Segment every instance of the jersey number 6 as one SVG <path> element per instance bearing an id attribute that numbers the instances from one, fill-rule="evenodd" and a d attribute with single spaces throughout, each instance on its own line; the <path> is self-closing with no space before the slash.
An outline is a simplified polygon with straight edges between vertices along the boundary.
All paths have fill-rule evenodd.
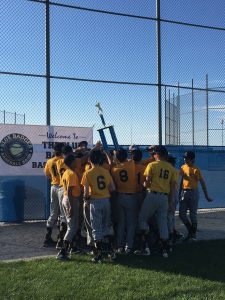
<path id="1" fill-rule="evenodd" d="M 99 176 L 97 177 L 97 181 L 98 189 L 101 190 L 102 190 L 106 188 L 106 184 L 104 180 L 105 180 L 104 176 Z"/>

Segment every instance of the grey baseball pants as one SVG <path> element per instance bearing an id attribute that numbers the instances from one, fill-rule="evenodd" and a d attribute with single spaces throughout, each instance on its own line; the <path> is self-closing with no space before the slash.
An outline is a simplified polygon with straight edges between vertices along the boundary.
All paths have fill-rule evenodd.
<path id="1" fill-rule="evenodd" d="M 138 215 L 138 199 L 137 194 L 132 194 L 118 193 L 117 204 L 118 202 L 118 216 L 117 237 L 117 248 L 124 247 L 126 244 L 128 248 L 133 248 L 135 233 L 137 225 Z"/>
<path id="2" fill-rule="evenodd" d="M 112 234 L 111 225 L 111 214 L 110 201 L 107 197 L 103 199 L 91 199 L 90 202 L 90 219 L 92 230 L 92 234 L 94 241 L 101 241 L 105 236 L 110 235 Z"/>
<path id="3" fill-rule="evenodd" d="M 190 215 L 190 219 L 192 224 L 197 224 L 197 211 L 198 207 L 199 195 L 198 189 L 193 189 L 191 190 L 183 190 L 181 194 L 181 198 L 179 204 L 179 216 L 183 223 L 185 224 L 189 223 L 189 220 L 187 216 L 187 212 L 189 209 Z"/>
<path id="4" fill-rule="evenodd" d="M 50 205 L 50 215 L 47 221 L 47 227 L 53 228 L 54 224 L 55 224 L 60 213 L 59 203 L 59 199 L 58 195 L 59 187 L 58 185 L 52 185 L 51 188 L 50 196 L 51 200 Z"/>
<path id="5" fill-rule="evenodd" d="M 161 240 L 167 240 L 168 238 L 168 226 L 167 222 L 168 206 L 168 195 L 164 193 L 154 192 L 147 192 L 147 194 L 140 211 L 139 218 L 139 226 L 141 230 L 148 230 L 149 225 L 148 224 L 151 217 L 156 213 L 156 216 Z"/>
<path id="6" fill-rule="evenodd" d="M 68 215 L 68 211 L 70 206 L 68 197 L 64 195 L 63 199 L 62 204 L 64 210 L 65 218 L 66 216 L 67 229 L 66 233 L 64 237 L 64 240 L 71 242 L 75 236 L 77 232 L 78 226 L 79 206 L 80 197 L 74 197 L 72 203 L 72 215 L 70 218 Z"/>

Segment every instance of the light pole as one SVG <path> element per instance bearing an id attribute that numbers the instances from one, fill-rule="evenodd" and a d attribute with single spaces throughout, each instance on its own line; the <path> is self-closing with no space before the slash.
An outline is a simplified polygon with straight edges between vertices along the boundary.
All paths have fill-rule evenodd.
<path id="1" fill-rule="evenodd" d="M 223 137 L 224 125 L 224 119 L 221 120 L 222 130 L 222 148 L 224 143 L 223 141 Z"/>

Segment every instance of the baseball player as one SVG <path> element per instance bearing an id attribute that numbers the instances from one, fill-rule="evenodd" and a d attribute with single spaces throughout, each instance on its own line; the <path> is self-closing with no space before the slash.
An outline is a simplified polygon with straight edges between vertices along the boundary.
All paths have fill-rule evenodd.
<path id="1" fill-rule="evenodd" d="M 134 162 L 135 166 L 135 172 L 136 186 L 136 190 L 138 201 L 138 210 L 139 210 L 142 204 L 146 194 L 146 191 L 143 185 L 145 180 L 144 172 L 146 168 L 147 167 L 143 164 L 142 157 L 142 152 L 140 149 L 136 148 L 136 149 L 131 150 L 131 158 Z"/>
<path id="2" fill-rule="evenodd" d="M 62 247 L 63 243 L 63 239 L 67 229 L 66 220 L 65 213 L 64 215 L 64 210 L 62 206 L 62 202 L 64 194 L 63 185 L 63 175 L 64 173 L 68 168 L 64 162 L 64 160 L 65 158 L 73 153 L 72 147 L 68 145 L 67 145 L 62 148 L 62 158 L 60 159 L 56 162 L 57 171 L 60 177 L 60 180 L 58 193 L 60 210 L 60 227 L 58 239 L 56 246 L 56 249 L 60 250 Z"/>
<path id="3" fill-rule="evenodd" d="M 179 197 L 180 202 L 179 205 L 179 216 L 182 221 L 187 228 L 188 234 L 184 241 L 192 240 L 194 241 L 196 240 L 197 224 L 197 213 L 199 196 L 198 189 L 198 182 L 200 182 L 203 191 L 205 196 L 206 200 L 210 202 L 213 201 L 208 195 L 206 185 L 203 177 L 199 168 L 194 165 L 195 159 L 195 153 L 192 151 L 187 151 L 184 155 L 185 164 L 181 167 L 180 172 L 182 178 L 180 186 Z M 190 221 L 187 216 L 187 212 L 189 209 L 190 215 Z"/>
<path id="4" fill-rule="evenodd" d="M 168 155 L 167 161 L 174 167 L 175 171 L 175 178 L 176 182 L 174 194 L 173 199 L 173 210 L 168 211 L 168 223 L 169 237 L 169 241 L 168 243 L 170 247 L 170 250 L 172 250 L 172 244 L 179 240 L 183 238 L 183 234 L 182 234 L 175 229 L 175 213 L 178 202 L 178 191 L 179 187 L 178 186 L 179 176 L 179 172 L 175 167 L 176 163 L 176 159 L 174 156 L 170 155 Z"/>
<path id="5" fill-rule="evenodd" d="M 155 162 L 149 163 L 144 173 L 146 178 L 145 185 L 147 189 L 147 195 L 143 203 L 139 216 L 139 225 L 142 235 L 142 239 L 144 248 L 137 254 L 144 255 L 150 255 L 150 250 L 146 245 L 148 229 L 148 222 L 151 216 L 152 216 L 156 213 L 158 224 L 162 250 L 162 256 L 167 259 L 168 255 L 167 250 L 168 230 L 167 219 L 168 209 L 173 210 L 172 200 L 176 182 L 175 179 L 175 172 L 173 167 L 167 162 L 167 158 L 168 154 L 167 149 L 163 146 L 156 146 L 154 150 L 154 154 Z"/>
<path id="6" fill-rule="evenodd" d="M 138 200 L 136 192 L 135 164 L 133 160 L 128 161 L 127 158 L 128 154 L 126 150 L 121 148 L 116 151 L 116 158 L 119 162 L 116 166 L 112 167 L 111 173 L 114 180 L 116 186 L 117 196 L 117 210 L 118 215 L 117 236 L 117 243 L 118 253 L 122 253 L 125 251 L 126 254 L 130 254 L 133 252 L 133 248 L 136 226 L 137 228 L 138 206 Z"/>
<path id="7" fill-rule="evenodd" d="M 46 176 L 51 180 L 50 205 L 50 215 L 47 221 L 47 233 L 46 233 L 44 242 L 43 246 L 46 247 L 51 246 L 55 246 L 56 243 L 53 241 L 51 236 L 53 227 L 57 220 L 60 213 L 59 202 L 58 194 L 60 181 L 59 173 L 57 171 L 57 167 L 56 165 L 57 161 L 61 159 L 62 150 L 63 144 L 61 143 L 56 143 L 54 147 L 54 157 L 48 160 L 45 166 L 45 167 L 44 171 Z"/>
<path id="8" fill-rule="evenodd" d="M 76 167 L 77 167 L 76 163 L 76 159 L 74 155 L 68 155 L 64 160 L 65 165 L 67 166 L 67 170 L 64 173 L 62 178 L 63 182 L 64 197 L 62 203 L 63 208 L 66 219 L 67 226 L 67 230 L 63 240 L 63 245 L 57 256 L 57 259 L 62 260 L 67 260 L 69 257 L 69 250 L 73 252 L 74 243 L 75 238 L 78 228 L 78 222 L 79 208 L 80 196 L 81 192 L 79 179 L 75 171 Z"/>
<path id="9" fill-rule="evenodd" d="M 101 150 L 93 149 L 90 154 L 90 160 L 92 167 L 91 169 L 86 171 L 84 174 L 81 182 L 84 187 L 84 200 L 90 202 L 90 219 L 92 230 L 92 234 L 94 241 L 94 255 L 93 262 L 101 262 L 102 258 L 102 245 L 103 239 L 108 238 L 110 243 L 112 242 L 111 235 L 111 221 L 110 196 L 110 192 L 115 191 L 115 186 L 112 178 L 108 170 L 102 167 L 103 159 Z M 113 254 L 111 248 L 111 254 Z"/>

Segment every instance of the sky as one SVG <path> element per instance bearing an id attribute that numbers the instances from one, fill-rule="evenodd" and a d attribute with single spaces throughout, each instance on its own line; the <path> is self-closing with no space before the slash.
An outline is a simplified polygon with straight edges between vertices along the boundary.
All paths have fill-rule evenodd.
<path id="1" fill-rule="evenodd" d="M 56 76 L 142 83 L 157 83 L 156 30 L 155 21 L 131 18 L 61 7 L 51 6 L 50 12 L 51 50 L 51 75 Z M 94 140 L 99 139 L 97 129 L 102 126 L 95 107 L 96 100 L 101 102 L 107 125 L 114 125 L 117 136 L 120 144 L 155 144 L 158 140 L 157 88 L 149 86 L 122 85 L 51 79 L 51 121 L 52 125 L 85 126 L 94 126 Z M 205 75 L 209 74 L 209 87 L 225 87 L 224 71 L 225 67 L 225 31 L 212 30 L 162 23 L 161 27 L 162 53 L 162 82 L 165 84 L 190 86 L 193 78 L 195 87 L 205 88 Z M 1 30 L 0 41 L 1 52 L 0 61 L 0 71 L 28 73 L 45 75 L 45 5 L 25 0 L 0 0 L 0 26 Z M 45 108 L 45 78 L 0 75 L 0 92 L 1 100 L 0 111 L 4 110 L 26 115 L 26 123 L 45 125 L 46 119 Z M 161 0 L 161 18 L 177 21 L 188 22 L 211 26 L 225 27 L 225 0 L 209 0 Z M 55 2 L 108 11 L 151 17 L 155 17 L 155 0 L 104 0 L 55 0 Z M 225 94 L 210 92 L 209 97 L 209 124 L 210 132 L 209 139 L 210 145 L 222 145 L 222 128 L 221 121 L 225 116 Z M 194 97 L 195 105 L 195 144 L 206 144 L 206 96 L 204 92 L 196 92 Z M 192 144 L 191 95 L 190 91 L 181 89 L 181 144 Z M 165 138 L 164 125 L 164 103 L 163 106 L 163 142 Z M 171 95 L 177 95 L 177 89 L 171 89 Z M 164 100 L 164 88 L 162 94 Z"/>

